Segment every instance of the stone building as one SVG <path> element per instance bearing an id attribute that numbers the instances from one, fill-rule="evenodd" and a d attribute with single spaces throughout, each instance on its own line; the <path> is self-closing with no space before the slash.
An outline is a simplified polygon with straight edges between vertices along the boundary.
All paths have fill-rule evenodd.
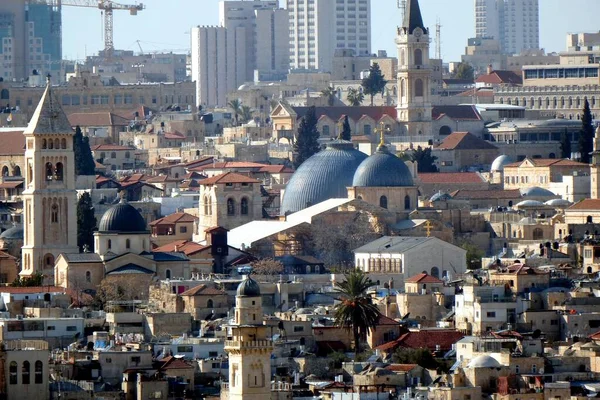
<path id="1" fill-rule="evenodd" d="M 195 222 L 197 224 L 198 218 L 190 214 L 183 212 L 178 212 L 151 222 L 149 225 L 151 229 L 151 239 L 152 245 L 158 247 L 179 240 L 191 240 L 193 235 Z"/>
<path id="2" fill-rule="evenodd" d="M 534 159 L 526 158 L 523 161 L 504 165 L 503 170 L 503 182 L 505 190 L 518 189 L 525 187 L 537 187 L 548 190 L 550 189 L 552 183 L 562 181 L 563 177 L 577 175 L 590 175 L 590 165 L 567 159 Z"/>
<path id="3" fill-rule="evenodd" d="M 3 342 L 0 351 L 0 370 L 2 373 L 0 376 L 0 396 L 7 400 L 16 400 L 26 398 L 32 400 L 45 400 L 49 399 L 49 347 L 47 342 L 40 340 L 16 340 Z"/>
<path id="4" fill-rule="evenodd" d="M 438 158 L 436 163 L 440 172 L 457 172 L 469 167 L 478 166 L 486 166 L 492 164 L 495 159 L 498 155 L 498 149 L 494 145 L 467 132 L 454 132 L 443 140 L 443 142 L 433 148 L 432 155 Z"/>

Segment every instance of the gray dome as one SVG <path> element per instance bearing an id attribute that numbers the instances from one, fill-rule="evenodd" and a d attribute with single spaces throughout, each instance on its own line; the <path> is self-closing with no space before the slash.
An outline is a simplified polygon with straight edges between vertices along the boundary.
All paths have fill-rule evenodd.
<path id="1" fill-rule="evenodd" d="M 449 194 L 441 191 L 431 196 L 430 200 L 431 202 L 442 201 L 447 201 L 452 199 L 452 196 Z"/>
<path id="2" fill-rule="evenodd" d="M 566 207 L 572 204 L 567 200 L 560 198 L 558 199 L 554 199 L 546 201 L 544 204 L 549 206 L 558 207 Z"/>
<path id="3" fill-rule="evenodd" d="M 5 239 L 20 240 L 24 239 L 24 229 L 22 225 L 16 225 L 6 230 L 0 234 L 0 239 Z"/>
<path id="4" fill-rule="evenodd" d="M 488 355 L 481 355 L 474 358 L 468 363 L 467 368 L 497 368 L 502 366 L 497 360 L 492 357 Z"/>
<path id="5" fill-rule="evenodd" d="M 386 146 L 380 146 L 375 153 L 361 163 L 355 173 L 352 184 L 353 187 L 405 187 L 414 185 L 410 170 L 402 160 L 389 152 Z"/>
<path id="6" fill-rule="evenodd" d="M 513 162 L 514 162 L 512 158 L 506 155 L 499 155 L 493 162 L 490 169 L 490 172 L 496 172 L 503 171 L 505 165 L 509 164 Z"/>
<path id="7" fill-rule="evenodd" d="M 347 198 L 347 187 L 351 186 L 355 171 L 363 160 L 367 158 L 366 154 L 356 150 L 350 142 L 342 141 L 334 141 L 329 143 L 327 148 L 314 155 L 304 162 L 293 175 L 286 188 L 283 198 L 281 209 L 281 214 L 293 213 L 332 198 Z"/>
<path id="8" fill-rule="evenodd" d="M 98 229 L 99 232 L 110 232 L 133 233 L 143 233 L 148 232 L 146 222 L 139 212 L 132 206 L 126 203 L 119 203 L 106 211 L 102 217 L 99 224 Z"/>
<path id="9" fill-rule="evenodd" d="M 540 202 L 535 200 L 524 200 L 515 205 L 517 206 L 515 207 L 538 207 L 543 206 L 543 203 Z"/>
<path id="10" fill-rule="evenodd" d="M 236 295 L 242 297 L 257 297 L 261 296 L 260 287 L 258 283 L 247 275 L 245 279 L 241 282 L 237 289 Z"/>
<path id="11" fill-rule="evenodd" d="M 521 196 L 526 197 L 549 197 L 556 196 L 556 194 L 546 189 L 538 187 L 531 187 L 527 188 L 524 188 L 520 189 Z"/>

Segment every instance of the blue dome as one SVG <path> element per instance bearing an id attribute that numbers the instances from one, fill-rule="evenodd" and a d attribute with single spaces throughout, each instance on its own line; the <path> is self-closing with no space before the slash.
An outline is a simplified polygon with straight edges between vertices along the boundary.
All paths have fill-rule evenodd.
<path id="1" fill-rule="evenodd" d="M 283 198 L 281 209 L 281 214 L 293 213 L 332 198 L 347 198 L 347 187 L 351 187 L 354 174 L 361 162 L 367 158 L 365 154 L 355 149 L 350 142 L 342 141 L 334 141 L 329 143 L 327 148 L 314 155 L 304 162 L 293 175 L 286 188 Z"/>
<path id="2" fill-rule="evenodd" d="M 355 173 L 352 184 L 353 187 L 405 187 L 414 185 L 410 170 L 402 160 L 389 152 L 386 146 L 380 146 L 375 153 L 361 163 Z"/>
<path id="3" fill-rule="evenodd" d="M 101 218 L 98 228 L 98 232 L 144 233 L 148 231 L 146 222 L 140 213 L 132 206 L 126 203 L 119 203 L 106 211 Z"/>
<path id="4" fill-rule="evenodd" d="M 247 275 L 245 279 L 241 282 L 237 289 L 236 295 L 246 297 L 256 297 L 261 296 L 260 287 L 258 283 Z"/>

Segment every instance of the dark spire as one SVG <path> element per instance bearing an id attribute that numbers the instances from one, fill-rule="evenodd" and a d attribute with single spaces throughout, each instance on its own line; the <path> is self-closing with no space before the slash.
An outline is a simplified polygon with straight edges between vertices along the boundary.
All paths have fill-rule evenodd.
<path id="1" fill-rule="evenodd" d="M 406 9 L 404 15 L 404 19 L 402 27 L 408 30 L 408 34 L 413 34 L 414 29 L 418 27 L 422 29 L 424 33 L 428 33 L 428 30 L 424 26 L 424 25 L 418 0 L 408 0 L 406 4 Z"/>

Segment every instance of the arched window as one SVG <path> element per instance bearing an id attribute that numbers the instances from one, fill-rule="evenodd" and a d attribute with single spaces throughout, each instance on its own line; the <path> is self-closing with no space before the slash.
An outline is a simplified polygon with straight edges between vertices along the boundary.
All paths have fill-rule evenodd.
<path id="1" fill-rule="evenodd" d="M 116 158 L 116 152 L 111 152 L 111 158 L 114 159 Z"/>
<path id="2" fill-rule="evenodd" d="M 35 384 L 42 384 L 43 382 L 43 362 L 39 360 L 35 362 Z"/>
<path id="3" fill-rule="evenodd" d="M 235 206 L 234 201 L 232 198 L 228 198 L 230 199 L 227 199 L 227 215 L 235 215 Z"/>
<path id="4" fill-rule="evenodd" d="M 45 166 L 45 176 L 47 181 L 51 181 L 53 178 L 53 167 L 51 163 L 46 163 Z"/>
<path id="5" fill-rule="evenodd" d="M 586 223 L 593 223 L 593 217 L 590 215 L 588 215 L 586 219 Z"/>
<path id="6" fill-rule="evenodd" d="M 533 232 L 533 240 L 538 240 L 543 239 L 544 233 L 543 235 L 543 230 L 540 228 L 535 228 Z"/>
<path id="7" fill-rule="evenodd" d="M 414 64 L 418 66 L 422 65 L 423 63 L 423 54 L 421 49 L 415 49 L 414 54 Z"/>
<path id="8" fill-rule="evenodd" d="M 64 173 L 63 169 L 63 164 L 60 162 L 59 161 L 56 165 L 55 170 L 55 180 L 60 181 L 64 180 L 63 179 L 63 173 Z"/>
<path id="9" fill-rule="evenodd" d="M 3 177 L 9 176 L 9 168 L 7 166 L 3 166 L 2 171 L 2 176 L 5 176 Z"/>
<path id="10" fill-rule="evenodd" d="M 90 283 L 91 281 L 91 273 L 90 271 L 86 271 L 85 275 L 85 279 L 87 283 Z"/>
<path id="11" fill-rule="evenodd" d="M 112 245 L 112 242 L 109 238 L 107 241 L 107 248 L 110 249 L 111 249 Z"/>
<path id="12" fill-rule="evenodd" d="M 57 204 L 53 204 L 51 208 L 51 222 L 54 223 L 58 223 L 58 208 Z"/>
<path id="13" fill-rule="evenodd" d="M 54 265 L 54 257 L 52 254 L 48 254 L 44 257 L 45 263 L 45 264 L 47 268 L 55 266 Z"/>
<path id="14" fill-rule="evenodd" d="M 240 205 L 241 210 L 241 214 L 244 215 L 248 215 L 248 200 L 247 198 L 243 198 L 241 201 L 241 207 Z"/>
<path id="15" fill-rule="evenodd" d="M 0 91 L 0 100 L 9 100 L 9 93 L 8 89 L 5 88 Z"/>
<path id="16" fill-rule="evenodd" d="M 417 79 L 415 82 L 415 97 L 423 97 L 424 93 L 424 89 L 423 82 L 421 79 Z"/>
<path id="17" fill-rule="evenodd" d="M 207 196 L 205 196 L 204 199 L 204 214 L 206 215 L 210 215 L 209 210 L 209 200 Z"/>
<path id="18" fill-rule="evenodd" d="M 130 158 L 130 152 L 126 152 L 125 154 L 125 158 L 128 158 L 126 159 Z"/>
<path id="19" fill-rule="evenodd" d="M 385 208 L 387 209 L 388 205 L 388 201 L 386 196 L 381 196 L 380 199 L 380 207 Z"/>
<path id="20" fill-rule="evenodd" d="M 451 134 L 452 133 L 452 129 L 449 126 L 445 125 L 439 129 L 439 135 L 442 136 L 446 136 Z"/>
<path id="21" fill-rule="evenodd" d="M 401 97 L 405 97 L 406 95 L 406 83 L 404 79 L 402 79 L 400 83 L 400 87 Z"/>
<path id="22" fill-rule="evenodd" d="M 67 147 L 67 143 L 65 138 L 64 138 L 62 139 L 61 140 L 61 149 L 66 149 Z"/>
<path id="23" fill-rule="evenodd" d="M 208 299 L 207 304 L 207 308 L 212 308 L 214 307 L 214 303 L 212 299 Z"/>
<path id="24" fill-rule="evenodd" d="M 411 200 L 409 196 L 407 194 L 404 199 L 404 206 L 405 210 L 409 210 L 411 207 Z"/>
<path id="25" fill-rule="evenodd" d="M 44 139 L 42 141 L 42 149 L 46 149 L 47 147 L 47 141 L 48 140 Z"/>
<path id="26" fill-rule="evenodd" d="M 166 269 L 165 271 L 165 275 L 166 279 L 171 279 L 171 271 L 170 269 Z"/>
<path id="27" fill-rule="evenodd" d="M 19 166 L 15 166 L 13 170 L 13 176 L 21 176 L 21 170 Z"/>
<path id="28" fill-rule="evenodd" d="M 554 159 L 556 158 L 556 154 L 554 153 L 550 153 L 549 156 L 550 159 Z"/>
<path id="29" fill-rule="evenodd" d="M 48 149 L 53 149 L 54 147 L 54 143 L 52 139 L 49 139 L 48 142 Z"/>
<path id="30" fill-rule="evenodd" d="M 125 246 L 126 244 L 126 249 L 130 249 L 131 245 L 130 239 L 126 239 Z"/>
<path id="31" fill-rule="evenodd" d="M 28 361 L 24 361 L 22 365 L 22 384 L 30 384 L 30 364 Z"/>
<path id="32" fill-rule="evenodd" d="M 9 366 L 9 383 L 12 384 L 17 384 L 18 382 L 18 366 L 17 362 L 13 361 L 12 361 Z"/>
<path id="33" fill-rule="evenodd" d="M 54 148 L 56 149 L 60 149 L 60 141 L 58 138 L 54 140 Z"/>

